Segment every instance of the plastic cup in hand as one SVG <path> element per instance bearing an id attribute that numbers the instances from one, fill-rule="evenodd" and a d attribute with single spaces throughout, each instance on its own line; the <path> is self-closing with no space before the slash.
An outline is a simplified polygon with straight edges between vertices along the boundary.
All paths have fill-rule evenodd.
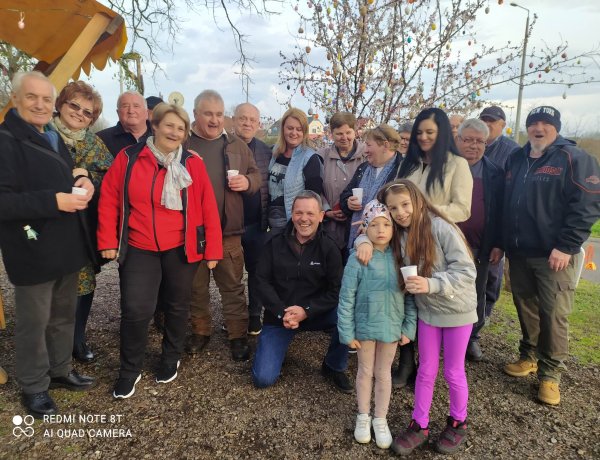
<path id="1" fill-rule="evenodd" d="M 239 170 L 231 169 L 232 170 L 227 170 L 227 177 L 230 178 L 239 175 Z"/>
<path id="2" fill-rule="evenodd" d="M 359 202 L 359 204 L 362 204 L 363 196 L 363 188 L 353 188 L 352 191 L 353 196 L 357 198 Z"/>
<path id="3" fill-rule="evenodd" d="M 87 196 L 87 190 L 83 188 L 79 187 L 72 187 L 72 194 L 85 196 L 86 194 Z"/>
<path id="4" fill-rule="evenodd" d="M 405 281 L 406 281 L 409 276 L 416 276 L 418 275 L 417 271 L 417 267 L 416 265 L 412 265 L 410 266 L 405 266 L 401 267 L 401 269 L 402 275 Z"/>

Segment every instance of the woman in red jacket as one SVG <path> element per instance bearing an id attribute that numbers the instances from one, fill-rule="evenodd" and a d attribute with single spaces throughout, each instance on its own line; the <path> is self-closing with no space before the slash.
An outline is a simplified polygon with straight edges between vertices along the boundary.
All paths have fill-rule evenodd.
<path id="1" fill-rule="evenodd" d="M 121 298 L 120 353 L 121 361 L 120 374 L 113 391 L 113 397 L 123 399 L 134 395 L 136 383 L 140 380 L 149 328 L 161 286 L 161 303 L 165 308 L 165 328 L 163 337 L 161 362 L 156 374 L 156 382 L 161 383 L 172 382 L 176 377 L 185 337 L 193 278 L 200 260 L 207 259 L 209 268 L 214 268 L 222 255 L 222 242 L 221 227 L 214 193 L 202 159 L 194 153 L 181 148 L 189 132 L 190 122 L 187 113 L 180 107 L 163 103 L 154 108 L 152 122 L 154 135 L 145 142 L 126 147 L 117 156 L 105 176 L 101 191 L 99 207 L 98 248 L 104 258 L 119 260 Z"/>

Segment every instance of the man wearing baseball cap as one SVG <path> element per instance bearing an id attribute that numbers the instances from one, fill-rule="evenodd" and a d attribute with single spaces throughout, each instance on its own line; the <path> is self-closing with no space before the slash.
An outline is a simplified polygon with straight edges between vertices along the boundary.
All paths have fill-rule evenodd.
<path id="1" fill-rule="evenodd" d="M 557 405 L 560 401 L 559 385 L 561 372 L 565 369 L 564 362 L 568 356 L 568 316 L 572 310 L 576 280 L 576 268 L 581 257 L 580 248 L 589 236 L 591 227 L 600 217 L 600 170 L 597 160 L 576 146 L 574 142 L 560 136 L 561 121 L 559 112 L 555 107 L 541 106 L 532 110 L 526 120 L 528 143 L 509 157 L 506 167 L 504 202 L 504 248 L 509 259 L 513 298 L 518 314 L 523 336 L 519 345 L 520 359 L 503 367 L 506 374 L 516 377 L 522 377 L 537 372 L 540 383 L 538 398 L 543 403 Z"/>

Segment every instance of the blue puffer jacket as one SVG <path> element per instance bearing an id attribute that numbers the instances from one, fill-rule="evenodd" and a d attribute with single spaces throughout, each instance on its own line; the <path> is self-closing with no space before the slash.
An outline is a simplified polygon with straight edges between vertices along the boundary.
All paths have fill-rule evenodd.
<path id="1" fill-rule="evenodd" d="M 340 292 L 338 310 L 338 328 L 341 342 L 348 345 L 352 339 L 363 340 L 373 340 L 389 343 L 399 340 L 402 334 L 414 340 L 416 331 L 417 313 L 416 306 L 412 295 L 405 296 L 399 289 L 397 273 L 391 248 L 389 247 L 383 252 L 374 250 L 372 259 L 367 266 L 360 265 L 353 251 L 345 268 Z"/>

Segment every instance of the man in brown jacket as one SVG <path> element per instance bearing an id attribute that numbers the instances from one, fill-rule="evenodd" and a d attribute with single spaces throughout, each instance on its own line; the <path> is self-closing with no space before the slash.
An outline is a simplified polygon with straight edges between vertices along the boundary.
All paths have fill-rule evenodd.
<path id="1" fill-rule="evenodd" d="M 219 211 L 223 233 L 223 259 L 212 272 L 222 299 L 223 314 L 231 347 L 232 359 L 238 361 L 248 360 L 250 355 L 247 339 L 248 315 L 244 286 L 242 282 L 244 260 L 241 237 L 244 232 L 244 215 L 242 194 L 251 195 L 260 190 L 261 178 L 252 153 L 245 143 L 235 135 L 227 134 L 224 128 L 224 101 L 217 91 L 205 90 L 197 96 L 194 102 L 194 121 L 191 134 L 185 147 L 198 153 L 203 159 L 213 187 Z M 193 284 L 191 308 L 192 335 L 187 339 L 186 352 L 193 354 L 200 352 L 209 341 L 212 329 L 209 289 L 210 271 L 205 262 L 201 262 Z"/>

